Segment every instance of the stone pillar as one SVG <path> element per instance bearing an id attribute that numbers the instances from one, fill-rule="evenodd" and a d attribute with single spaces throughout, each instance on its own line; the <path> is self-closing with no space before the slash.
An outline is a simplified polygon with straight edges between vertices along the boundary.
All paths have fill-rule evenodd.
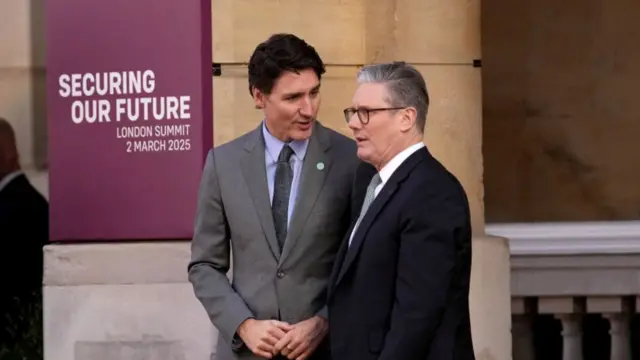
<path id="1" fill-rule="evenodd" d="M 17 138 L 17 143 L 22 165 L 29 175 L 46 166 L 47 134 L 45 100 L 45 78 L 43 1 L 9 0 L 0 2 L 0 21 L 3 25 L 0 34 L 0 43 L 2 47 L 0 54 L 0 116 L 5 118 L 13 125 Z M 46 194 L 46 187 L 37 187 Z"/>
<path id="2" fill-rule="evenodd" d="M 526 314 L 522 315 L 514 315 L 512 319 L 513 353 L 513 360 L 531 360 L 535 359 L 535 352 L 533 344 L 533 333 L 531 324 L 532 320 L 530 315 Z"/>
<path id="3" fill-rule="evenodd" d="M 470 305 L 473 338 L 477 359 L 511 359 L 510 267 L 508 243 L 506 239 L 485 235 L 482 141 L 482 115 L 481 68 L 473 65 L 476 59 L 481 60 L 480 27 L 480 1 L 444 1 L 398 0 L 395 5 L 395 48 L 393 58 L 416 64 L 425 76 L 431 97 L 431 104 L 427 122 L 426 142 L 434 155 L 459 178 L 466 190 L 470 203 L 474 233 Z"/>
<path id="4" fill-rule="evenodd" d="M 562 325 L 562 330 L 561 334 L 563 338 L 563 353 L 562 360 L 583 360 L 582 341 L 582 322 L 583 318 L 581 314 L 557 314 L 555 317 L 561 321 Z"/>
<path id="5" fill-rule="evenodd" d="M 631 355 L 630 324 L 630 314 L 626 312 L 621 313 L 609 314 L 603 314 L 603 317 L 609 320 L 610 324 L 611 347 L 610 358 L 612 360 L 631 360 Z"/>
<path id="6" fill-rule="evenodd" d="M 581 298 L 565 297 L 542 297 L 538 299 L 538 309 L 540 314 L 551 314 L 561 322 L 562 328 L 561 334 L 563 339 L 562 354 L 562 360 L 583 360 L 582 343 L 582 336 L 583 332 L 582 323 L 587 307 L 585 299 Z"/>
<path id="7" fill-rule="evenodd" d="M 481 59 L 480 42 L 480 1 L 384 0 L 374 2 L 363 0 L 312 2 L 285 0 L 276 2 L 239 0 L 213 0 L 213 17 L 214 62 L 223 64 L 222 75 L 214 79 L 214 87 L 226 91 L 214 91 L 215 143 L 225 142 L 255 127 L 262 115 L 254 109 L 247 90 L 246 64 L 256 44 L 275 32 L 283 31 L 295 33 L 314 45 L 328 66 L 322 89 L 323 101 L 319 116 L 320 122 L 351 136 L 340 111 L 349 104 L 355 87 L 355 75 L 360 65 L 375 62 L 403 60 L 415 65 L 425 76 L 432 101 L 429 112 L 425 140 L 431 150 L 461 181 L 467 192 L 470 202 L 474 232 L 471 302 L 472 330 L 478 360 L 511 358 L 510 273 L 508 244 L 506 239 L 487 236 L 484 229 L 481 68 L 473 65 L 475 59 Z M 299 21 L 298 11 L 316 15 Z"/>
<path id="8" fill-rule="evenodd" d="M 511 302 L 512 322 L 512 355 L 514 360 L 535 360 L 535 352 L 533 334 L 533 322 L 535 315 L 535 306 L 532 299 L 522 298 L 512 298 Z"/>
<path id="9" fill-rule="evenodd" d="M 610 328 L 609 332 L 611 339 L 610 360 L 631 360 L 631 338 L 630 329 L 634 306 L 633 299 L 619 296 L 602 296 L 600 297 L 591 297 L 587 298 L 587 312 L 601 314 L 603 318 L 607 319 L 610 324 Z"/>

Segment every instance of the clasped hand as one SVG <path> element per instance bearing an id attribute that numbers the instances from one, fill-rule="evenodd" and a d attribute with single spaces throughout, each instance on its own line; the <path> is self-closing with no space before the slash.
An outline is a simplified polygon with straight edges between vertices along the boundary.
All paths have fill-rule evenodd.
<path id="1" fill-rule="evenodd" d="M 273 320 L 261 320 L 249 319 L 242 323 L 238 330 L 238 334 L 247 346 L 255 355 L 270 359 L 276 355 L 281 354 L 289 359 L 304 360 L 310 356 L 320 343 L 326 334 L 328 327 L 326 321 L 319 317 L 314 317 L 292 325 L 284 322 Z"/>

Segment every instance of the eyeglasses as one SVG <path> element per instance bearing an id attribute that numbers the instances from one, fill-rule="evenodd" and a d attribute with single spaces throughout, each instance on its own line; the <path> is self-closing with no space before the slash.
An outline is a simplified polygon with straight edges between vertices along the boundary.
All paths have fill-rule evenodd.
<path id="1" fill-rule="evenodd" d="M 392 107 L 390 108 L 347 108 L 343 110 L 346 122 L 349 123 L 353 115 L 357 113 L 359 120 L 363 125 L 369 124 L 370 114 L 372 112 L 384 111 L 401 110 L 406 108 L 404 107 Z"/>

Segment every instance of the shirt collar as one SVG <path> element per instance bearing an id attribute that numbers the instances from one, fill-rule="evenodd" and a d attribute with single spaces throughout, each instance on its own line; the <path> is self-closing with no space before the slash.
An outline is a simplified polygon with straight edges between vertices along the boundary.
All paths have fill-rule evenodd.
<path id="1" fill-rule="evenodd" d="M 265 143 L 265 147 L 267 152 L 271 158 L 272 161 L 277 161 L 280 153 L 285 143 L 279 139 L 273 136 L 268 130 L 264 121 L 263 122 L 262 130 Z M 303 160 L 306 154 L 307 149 L 308 145 L 309 139 L 303 140 L 294 140 L 288 143 L 294 152 L 294 154 L 298 159 Z"/>
<path id="2" fill-rule="evenodd" d="M 0 179 L 0 191 L 1 191 L 10 183 L 16 178 L 21 175 L 23 174 L 23 172 L 19 170 L 8 174 L 4 178 Z"/>
<path id="3" fill-rule="evenodd" d="M 416 151 L 426 146 L 423 142 L 419 142 L 407 148 L 399 153 L 380 170 L 379 174 L 381 178 L 383 184 L 386 183 L 398 167 L 410 156 Z"/>

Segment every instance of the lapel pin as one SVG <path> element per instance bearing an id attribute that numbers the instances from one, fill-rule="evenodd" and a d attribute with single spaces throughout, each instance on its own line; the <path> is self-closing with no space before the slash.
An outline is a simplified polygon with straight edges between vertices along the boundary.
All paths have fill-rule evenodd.
<path id="1" fill-rule="evenodd" d="M 323 170 L 324 168 L 325 167 L 323 162 L 318 162 L 316 166 L 317 169 L 319 170 Z"/>

